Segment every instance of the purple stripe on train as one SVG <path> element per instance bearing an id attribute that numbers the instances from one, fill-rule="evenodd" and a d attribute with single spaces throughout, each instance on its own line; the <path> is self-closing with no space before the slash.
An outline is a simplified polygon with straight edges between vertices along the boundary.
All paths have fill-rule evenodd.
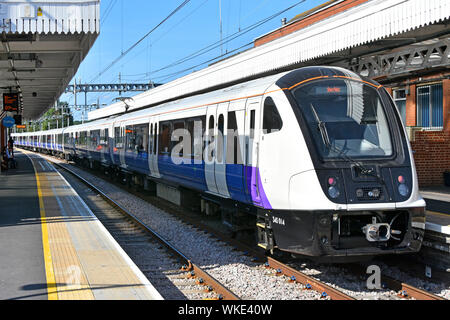
<path id="1" fill-rule="evenodd" d="M 273 209 L 266 195 L 263 187 L 259 168 L 253 167 L 246 167 L 246 173 L 247 189 L 251 198 L 251 200 L 254 204 L 262 207 L 266 209 Z"/>

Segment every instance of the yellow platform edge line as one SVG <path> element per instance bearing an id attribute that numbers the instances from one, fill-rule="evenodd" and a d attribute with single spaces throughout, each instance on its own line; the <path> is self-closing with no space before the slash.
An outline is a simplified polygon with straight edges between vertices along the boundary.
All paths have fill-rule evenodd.
<path id="1" fill-rule="evenodd" d="M 48 233 L 48 228 L 46 220 L 46 215 L 40 182 L 39 173 L 38 173 L 33 160 L 30 158 L 35 172 L 38 194 L 40 210 L 42 233 L 42 240 L 44 255 L 45 269 L 47 284 L 47 290 L 48 300 L 58 300 L 57 287 L 55 276 L 50 248 Z"/>

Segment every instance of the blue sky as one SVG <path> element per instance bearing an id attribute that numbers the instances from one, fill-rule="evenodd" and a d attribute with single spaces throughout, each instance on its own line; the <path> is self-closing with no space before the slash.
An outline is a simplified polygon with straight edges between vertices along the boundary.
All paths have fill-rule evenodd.
<path id="1" fill-rule="evenodd" d="M 208 66 L 204 62 L 217 57 L 224 53 L 243 47 L 242 50 L 249 48 L 244 46 L 252 42 L 255 38 L 279 27 L 284 16 L 289 20 L 296 15 L 327 1 L 324 0 L 305 0 L 297 6 L 250 31 L 244 34 L 243 30 L 299 2 L 298 0 L 192 0 L 188 3 L 107 71 L 100 75 L 113 61 L 156 26 L 184 1 L 181 0 L 101 0 L 101 32 L 94 45 L 80 67 L 75 77 L 80 83 L 119 83 L 119 72 L 123 83 L 147 83 L 151 81 L 158 83 L 164 83 Z M 219 3 L 222 11 L 222 38 L 234 35 L 235 39 L 191 60 L 170 67 L 166 67 L 220 40 Z M 109 105 L 118 94 L 112 93 L 89 93 L 87 104 L 97 103 Z M 59 100 L 68 101 L 70 105 L 74 104 L 73 94 L 65 94 Z M 78 94 L 78 104 L 84 104 L 84 94 Z M 75 120 L 81 119 L 81 112 L 75 112 Z M 131 96 L 138 93 L 123 93 L 123 96 Z"/>

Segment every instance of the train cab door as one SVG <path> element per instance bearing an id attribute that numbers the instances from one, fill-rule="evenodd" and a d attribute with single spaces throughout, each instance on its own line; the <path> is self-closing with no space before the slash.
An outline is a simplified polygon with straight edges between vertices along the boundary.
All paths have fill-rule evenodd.
<path id="1" fill-rule="evenodd" d="M 215 170 L 215 152 L 216 154 L 215 145 L 215 133 L 216 121 L 217 105 L 211 105 L 207 107 L 206 121 L 205 142 L 204 154 L 205 168 L 205 178 L 208 192 L 215 194 L 219 193 L 216 183 Z"/>
<path id="2" fill-rule="evenodd" d="M 245 138 L 244 171 L 245 187 L 248 201 L 256 205 L 261 205 L 260 187 L 259 166 L 259 151 L 260 135 L 261 97 L 247 99 L 245 118 Z"/>
<path id="3" fill-rule="evenodd" d="M 149 145 L 148 149 L 149 151 L 148 155 L 148 159 L 150 175 L 159 179 L 160 175 L 158 165 L 158 143 L 159 117 L 155 116 L 150 119 L 149 124 L 149 142 L 148 140 Z"/>

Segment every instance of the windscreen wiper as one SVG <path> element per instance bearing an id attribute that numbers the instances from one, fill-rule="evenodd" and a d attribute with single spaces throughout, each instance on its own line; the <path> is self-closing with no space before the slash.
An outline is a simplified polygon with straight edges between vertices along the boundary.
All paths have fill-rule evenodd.
<path id="1" fill-rule="evenodd" d="M 342 159 L 352 163 L 361 171 L 362 175 L 367 175 L 372 176 L 376 178 L 383 184 L 385 184 L 384 179 L 372 168 L 368 169 L 361 163 L 346 155 L 343 150 L 336 147 L 331 144 L 325 124 L 319 117 L 317 112 L 313 104 L 310 104 L 312 110 L 318 124 L 318 129 L 320 132 L 324 143 L 327 148 L 332 151 L 338 154 L 338 156 Z"/>

